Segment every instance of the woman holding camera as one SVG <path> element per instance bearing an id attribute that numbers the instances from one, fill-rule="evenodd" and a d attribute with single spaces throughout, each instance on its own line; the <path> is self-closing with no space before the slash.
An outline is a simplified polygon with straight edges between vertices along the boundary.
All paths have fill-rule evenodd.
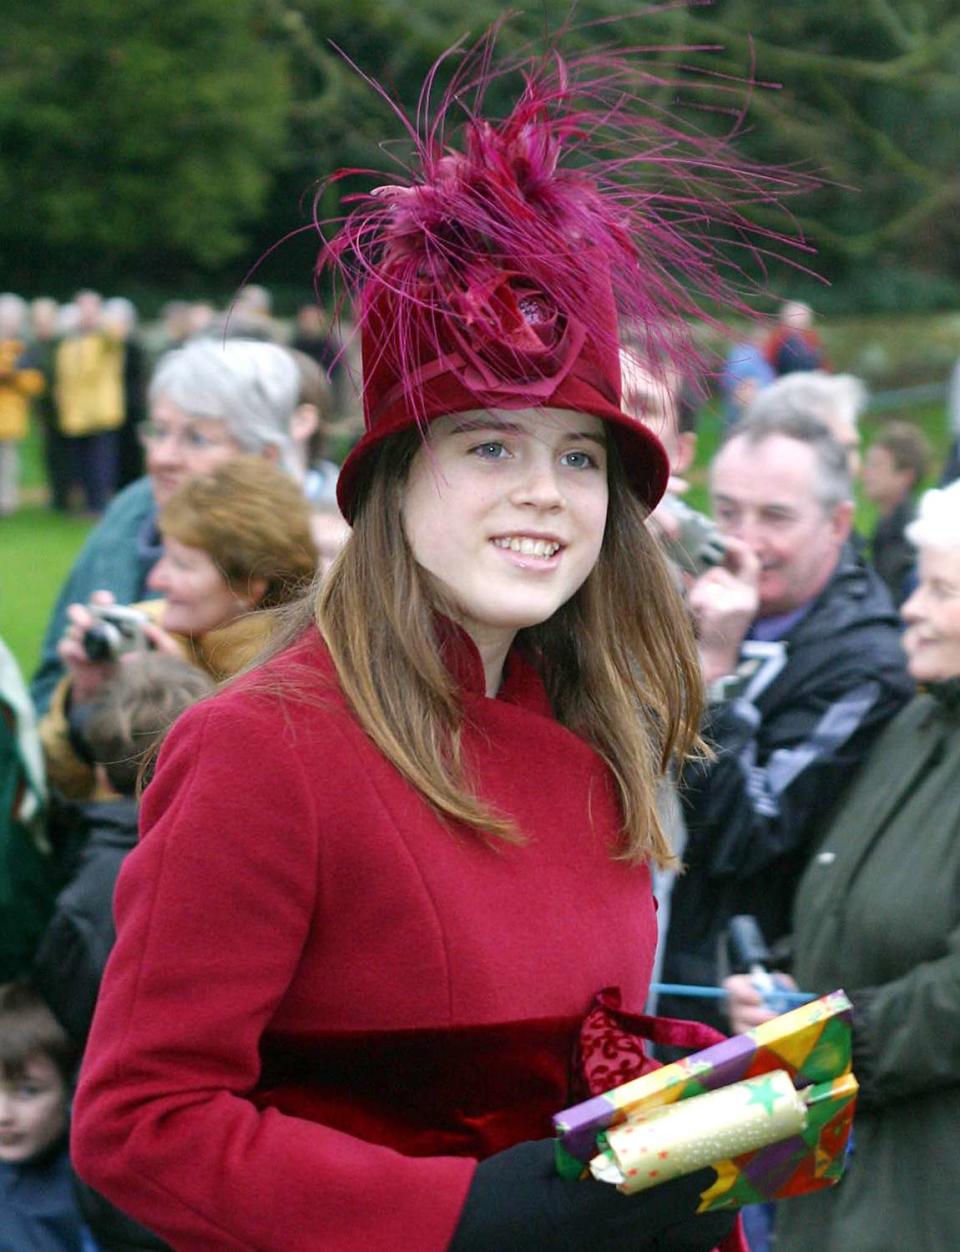
<path id="1" fill-rule="evenodd" d="M 114 605 L 109 592 L 95 593 L 92 605 L 71 605 L 68 609 L 69 626 L 58 649 L 67 674 L 58 686 L 40 728 L 50 782 L 67 799 L 89 799 L 93 793 L 93 773 L 83 747 L 83 721 L 88 704 L 119 663 L 135 663 L 137 652 L 148 648 L 187 658 L 218 681 L 237 673 L 267 644 L 273 618 L 254 610 L 277 608 L 300 595 L 314 578 L 317 556 L 310 530 L 310 510 L 298 485 L 287 475 L 261 458 L 245 457 L 229 461 L 207 474 L 188 479 L 165 503 L 158 516 L 162 553 L 148 576 L 148 588 L 163 597 L 131 608 Z"/>
<path id="2" fill-rule="evenodd" d="M 366 432 L 342 468 L 337 497 L 353 533 L 323 582 L 303 602 L 269 659 L 177 722 L 143 801 L 142 842 L 126 863 L 117 892 L 118 941 L 103 988 L 75 1108 L 75 1155 L 79 1173 L 179 1248 L 416 1252 L 559 1248 L 712 1249 L 732 1224 L 725 1215 L 695 1216 L 708 1171 L 628 1198 L 600 1184 L 555 1176 L 549 1118 L 583 1088 L 584 1071 L 569 1072 L 586 1017 L 603 989 L 611 1040 L 624 1009 L 643 1009 L 656 934 L 649 864 L 670 858 L 656 815 L 655 788 L 667 761 L 696 744 L 701 682 L 689 621 L 644 519 L 666 486 L 667 462 L 656 437 L 621 410 L 617 302 L 662 345 L 685 297 L 633 245 L 682 247 L 676 232 L 657 231 L 655 196 L 604 196 L 586 172 L 557 166 L 564 143 L 617 116 L 619 126 L 641 125 L 597 96 L 621 80 L 573 86 L 562 64 L 533 75 L 512 115 L 494 125 L 469 110 L 462 154 L 435 118 L 415 178 L 365 199 L 333 249 L 359 274 Z M 648 1065 L 635 1039 L 619 1058 L 622 1076 Z M 490 67 L 467 60 L 458 87 Z M 693 245 L 682 257 L 694 273 L 704 257 Z"/>
<path id="3" fill-rule="evenodd" d="M 95 591 L 106 589 L 122 605 L 134 603 L 148 596 L 147 576 L 161 553 L 156 513 L 189 477 L 209 472 L 237 456 L 259 456 L 285 468 L 296 478 L 302 467 L 293 431 L 300 404 L 301 377 L 292 354 L 280 346 L 241 339 L 198 339 L 161 357 L 148 387 L 149 417 L 137 430 L 145 451 L 146 474 L 118 494 L 88 537 L 59 594 L 43 637 L 41 664 L 30 687 L 38 715 L 45 713 L 64 670 L 58 648 L 68 624 L 67 609 L 72 604 L 90 602 Z"/>

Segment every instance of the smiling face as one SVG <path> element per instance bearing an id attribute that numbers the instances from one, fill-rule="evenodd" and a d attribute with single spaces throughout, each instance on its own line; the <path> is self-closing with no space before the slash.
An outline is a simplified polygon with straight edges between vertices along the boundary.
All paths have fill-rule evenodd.
<path id="1" fill-rule="evenodd" d="M 38 1155 L 53 1144 L 65 1133 L 67 1124 L 67 1093 L 63 1077 L 54 1062 L 41 1053 L 27 1060 L 19 1077 L 0 1075 L 0 1162 L 11 1164 L 23 1163 Z"/>
<path id="2" fill-rule="evenodd" d="M 852 504 L 846 502 L 828 509 L 817 496 L 817 455 L 811 446 L 778 433 L 755 444 L 734 436 L 718 453 L 711 471 L 711 494 L 713 514 L 721 531 L 746 543 L 755 552 L 761 567 L 759 590 L 761 617 L 788 613 L 804 605 L 824 588 L 837 564 L 842 546 L 850 531 Z"/>
<path id="3" fill-rule="evenodd" d="M 141 430 L 146 456 L 146 467 L 158 506 L 163 506 L 182 483 L 195 474 L 207 474 L 222 464 L 242 454 L 243 450 L 237 441 L 230 436 L 225 423 L 221 419 L 197 417 L 185 412 L 161 395 L 156 396 L 151 405 L 150 419 Z"/>
<path id="4" fill-rule="evenodd" d="M 942 682 L 960 675 L 960 549 L 940 549 L 924 545 L 920 547 L 918 555 L 918 586 L 901 608 L 901 615 L 908 626 L 903 639 L 911 677 L 922 683 Z"/>
<path id="5" fill-rule="evenodd" d="M 150 588 L 164 595 L 166 605 L 161 624 L 165 630 L 197 638 L 209 631 L 226 625 L 253 606 L 233 591 L 208 553 L 203 549 L 187 545 L 166 535 L 163 541 L 163 556 L 151 570 L 147 581 Z"/>
<path id="6" fill-rule="evenodd" d="M 403 500 L 403 528 L 414 557 L 455 608 L 459 622 L 481 647 L 508 647 L 516 631 L 544 622 L 577 592 L 596 564 L 603 540 L 608 500 L 605 429 L 600 419 L 564 410 L 533 409 L 460 414 L 439 419 L 430 424 L 427 443 L 417 451 L 411 466 Z"/>

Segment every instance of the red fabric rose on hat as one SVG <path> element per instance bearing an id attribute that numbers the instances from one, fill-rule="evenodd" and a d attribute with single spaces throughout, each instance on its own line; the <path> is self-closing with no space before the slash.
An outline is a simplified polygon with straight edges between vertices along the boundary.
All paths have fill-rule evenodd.
<path id="1" fill-rule="evenodd" d="M 450 349 L 446 357 L 447 368 L 482 402 L 492 404 L 522 392 L 533 403 L 543 402 L 553 394 L 580 355 L 585 335 L 583 325 L 564 316 L 550 296 L 523 275 L 492 267 L 483 275 L 472 275 L 469 287 L 455 293 L 450 301 L 452 315 L 445 324 Z"/>

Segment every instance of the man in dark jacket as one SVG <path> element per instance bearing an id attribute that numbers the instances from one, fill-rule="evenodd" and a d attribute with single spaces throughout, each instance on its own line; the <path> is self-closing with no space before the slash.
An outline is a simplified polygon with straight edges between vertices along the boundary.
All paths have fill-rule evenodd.
<path id="1" fill-rule="evenodd" d="M 683 796 L 687 822 L 686 871 L 674 890 L 663 977 L 672 982 L 715 984 L 719 974 L 719 946 L 731 915 L 753 913 L 770 944 L 788 933 L 794 888 L 813 839 L 820 832 L 848 777 L 882 726 L 912 694 L 889 596 L 875 574 L 856 559 L 848 542 L 853 511 L 847 456 L 825 427 L 811 417 L 748 417 L 724 442 L 711 469 L 712 510 L 729 546 L 725 564 L 703 575 L 689 591 L 710 703 L 703 733 L 717 755 L 685 771 Z M 695 1001 L 660 1002 L 664 1014 L 706 1017 Z"/>

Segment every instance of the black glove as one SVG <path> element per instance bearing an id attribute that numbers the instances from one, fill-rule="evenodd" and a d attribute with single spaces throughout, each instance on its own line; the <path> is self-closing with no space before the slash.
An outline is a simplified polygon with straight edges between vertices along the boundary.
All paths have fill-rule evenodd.
<path id="1" fill-rule="evenodd" d="M 702 1170 L 631 1196 L 621 1195 L 613 1185 L 590 1180 L 572 1181 L 556 1175 L 553 1139 L 525 1142 L 480 1162 L 448 1252 L 604 1252 L 708 1252 L 733 1229 L 736 1214 L 728 1212 L 694 1216 L 701 1194 L 715 1179 L 714 1170 Z"/>

